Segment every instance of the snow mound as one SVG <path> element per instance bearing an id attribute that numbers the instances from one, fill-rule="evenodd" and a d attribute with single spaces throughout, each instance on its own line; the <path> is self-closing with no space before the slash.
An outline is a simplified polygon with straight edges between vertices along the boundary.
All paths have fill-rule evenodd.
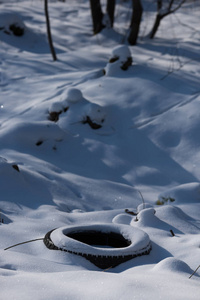
<path id="1" fill-rule="evenodd" d="M 58 112 L 62 112 L 63 108 L 63 106 L 61 102 L 53 102 L 50 107 L 49 109 L 49 113 L 55 112 L 60 113 Z"/>
<path id="2" fill-rule="evenodd" d="M 42 122 L 23 122 L 13 121 L 8 124 L 5 128 L 4 133 L 2 133 L 2 137 L 4 134 L 7 136 L 6 141 L 6 146 L 12 147 L 15 146 L 18 148 L 24 147 L 22 148 L 40 146 L 44 142 L 48 140 L 52 142 L 56 140 L 62 140 L 65 134 L 56 124 L 53 124 L 47 121 Z"/>
<path id="3" fill-rule="evenodd" d="M 116 47 L 112 50 L 112 58 L 114 58 L 119 57 L 119 58 L 121 62 L 125 62 L 127 59 L 127 58 L 131 56 L 131 53 L 129 47 L 125 45 L 121 45 Z"/>
<path id="4" fill-rule="evenodd" d="M 4 213 L 11 210 L 20 211 L 22 206 L 33 207 L 35 208 L 39 206 L 43 198 L 43 203 L 47 204 L 52 203 L 52 199 L 51 195 L 48 190 L 47 183 L 48 185 L 48 180 L 43 181 L 44 177 L 40 174 L 28 168 L 30 167 L 21 162 L 10 162 L 5 159 L 1 157 L 0 162 L 0 190 L 2 195 L 4 195 L 1 201 L 0 213 L 2 209 Z M 10 221 L 6 216 L 4 224 L 10 223 Z M 10 201 L 11 205 L 7 203 Z"/>
<path id="5" fill-rule="evenodd" d="M 75 88 L 69 88 L 68 90 L 63 93 L 61 97 L 61 101 L 63 101 L 69 103 L 76 103 L 82 100 L 83 100 L 83 96 L 81 91 L 79 89 Z"/>
<path id="6" fill-rule="evenodd" d="M 195 182 L 191 183 L 183 184 L 168 190 L 164 192 L 159 195 L 158 199 L 159 199 L 161 203 L 162 201 L 170 203 L 170 199 L 172 199 L 176 201 L 174 202 L 179 204 L 184 203 L 189 203 L 200 202 L 200 183 L 198 182 Z"/>
<path id="7" fill-rule="evenodd" d="M 191 234 L 198 234 L 199 232 L 199 228 L 193 224 L 192 223 L 192 219 L 187 215 L 179 208 L 175 206 L 169 205 L 165 205 L 167 206 L 158 207 L 160 208 L 156 210 L 156 214 L 158 218 L 165 222 L 169 224 L 181 232 Z"/>
<path id="8" fill-rule="evenodd" d="M 131 225 L 131 226 L 143 229 L 148 232 L 150 228 L 154 230 L 154 232 L 161 232 L 162 229 L 163 231 L 163 236 L 169 236 L 170 234 L 170 230 L 174 230 L 174 227 L 169 224 L 168 223 L 167 221 L 165 222 L 159 218 L 159 217 L 157 214 L 157 209 L 156 211 L 152 208 L 148 208 L 141 211 L 137 214 L 137 218 L 132 220 Z"/>
<path id="9" fill-rule="evenodd" d="M 113 223 L 118 224 L 123 224 L 130 225 L 131 222 L 133 218 L 133 216 L 126 214 L 120 214 L 116 216 L 115 216 L 112 221 Z"/>
<path id="10" fill-rule="evenodd" d="M 14 174 L 17 170 L 19 173 L 19 168 L 17 164 L 13 162 L 13 163 L 6 161 L 8 160 L 2 157 L 0 157 L 0 174 L 1 176 L 5 176 L 9 175 L 7 176 Z M 13 171 L 14 170 L 16 171 Z"/>
<path id="11" fill-rule="evenodd" d="M 143 203 L 145 204 L 140 204 L 137 208 L 137 212 L 139 212 L 145 209 L 149 208 L 153 208 L 153 206 L 147 203 Z"/>
<path id="12" fill-rule="evenodd" d="M 191 275 L 193 272 L 191 268 L 184 262 L 178 259 L 172 257 L 168 257 L 157 264 L 153 269 L 154 271 L 163 272 L 169 271 L 170 272 L 182 273 L 186 273 L 189 275 Z"/>
<path id="13" fill-rule="evenodd" d="M 6 215 L 0 211 L 0 225 L 3 224 L 8 224 L 12 222 L 10 218 Z"/>

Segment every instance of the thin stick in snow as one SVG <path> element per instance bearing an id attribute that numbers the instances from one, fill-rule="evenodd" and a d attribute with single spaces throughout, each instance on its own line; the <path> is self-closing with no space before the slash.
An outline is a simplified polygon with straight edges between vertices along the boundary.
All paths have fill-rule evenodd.
<path id="1" fill-rule="evenodd" d="M 200 267 L 200 264 L 190 276 L 189 279 L 195 274 Z"/>
<path id="2" fill-rule="evenodd" d="M 43 238 L 37 238 L 39 239 L 35 239 L 23 242 L 10 246 L 4 249 L 5 250 L 7 250 L 14 247 L 24 244 L 36 241 L 41 240 L 43 240 Z"/>

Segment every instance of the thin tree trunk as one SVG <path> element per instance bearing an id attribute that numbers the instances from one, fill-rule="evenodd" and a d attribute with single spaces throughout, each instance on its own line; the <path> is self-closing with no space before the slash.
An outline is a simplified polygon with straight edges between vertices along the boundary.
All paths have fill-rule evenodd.
<path id="1" fill-rule="evenodd" d="M 48 11 L 48 0 L 45 0 L 44 2 L 44 6 L 46 21 L 47 30 L 48 40 L 52 56 L 54 61 L 58 60 L 57 59 L 53 44 L 51 33 L 50 24 L 49 16 Z"/>
<path id="2" fill-rule="evenodd" d="M 139 32 L 140 25 L 143 11 L 143 8 L 140 0 L 132 0 L 133 11 L 131 21 L 130 29 L 130 33 L 128 38 L 128 42 L 132 45 L 134 45 L 136 44 Z"/>
<path id="3" fill-rule="evenodd" d="M 103 15 L 101 7 L 100 0 L 90 0 L 90 5 L 92 17 L 93 25 L 93 33 L 96 34 L 100 32 L 104 27 L 103 22 L 102 24 L 103 16 Z"/>
<path id="4" fill-rule="evenodd" d="M 150 39 L 153 39 L 157 31 L 161 21 L 163 17 L 161 16 L 163 15 L 157 14 L 154 24 L 152 30 L 150 34 Z"/>
<path id="5" fill-rule="evenodd" d="M 113 0 L 107 0 L 107 10 L 106 8 L 110 21 L 111 27 L 113 27 L 114 21 L 115 5 L 116 3 L 115 2 L 117 1 Z"/>
<path id="6" fill-rule="evenodd" d="M 162 18 L 161 15 L 162 4 L 163 6 L 162 0 L 157 0 L 157 13 L 156 17 L 152 30 L 150 34 L 150 39 L 153 39 L 157 31 L 161 21 Z"/>
<path id="7" fill-rule="evenodd" d="M 157 0 L 157 12 L 159 13 L 162 7 L 162 0 Z"/>

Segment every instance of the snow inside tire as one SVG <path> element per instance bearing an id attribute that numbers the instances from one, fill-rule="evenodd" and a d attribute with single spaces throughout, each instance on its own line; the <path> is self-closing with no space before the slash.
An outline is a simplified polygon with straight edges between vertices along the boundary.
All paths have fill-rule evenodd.
<path id="1" fill-rule="evenodd" d="M 150 254 L 151 248 L 151 243 L 148 234 L 141 230 L 127 225 L 115 224 L 94 224 L 90 225 L 85 225 L 62 227 L 51 231 L 46 234 L 44 238 L 44 243 L 46 247 L 52 250 L 60 250 L 84 257 L 98 267 L 104 269 L 116 266 L 138 256 Z"/>

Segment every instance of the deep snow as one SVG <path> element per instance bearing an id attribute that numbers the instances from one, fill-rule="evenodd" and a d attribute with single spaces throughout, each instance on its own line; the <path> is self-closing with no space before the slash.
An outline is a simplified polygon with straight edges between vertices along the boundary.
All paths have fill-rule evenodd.
<path id="1" fill-rule="evenodd" d="M 72 2 L 50 1 L 49 6 L 53 39 L 59 61 L 53 62 L 48 46 L 43 8 L 43 1 L 22 1 L 0 1 L 0 192 L 0 235 L 1 239 L 0 260 L 0 277 L 1 297 L 10 299 L 118 299 L 199 299 L 200 287 L 199 270 L 189 279 L 191 275 L 200 264 L 200 159 L 199 155 L 200 49 L 199 1 L 190 1 L 174 14 L 164 19 L 154 40 L 148 40 L 148 34 L 155 16 L 155 5 L 148 1 L 144 1 L 144 11 L 138 46 L 125 48 L 130 12 L 130 1 L 117 1 L 115 29 L 106 29 L 96 36 L 92 36 L 92 27 L 88 1 L 78 0 Z M 50 229 L 78 225 L 107 224 L 129 225 L 131 230 L 139 229 L 148 234 L 152 245 L 151 254 L 135 258 L 114 268 L 102 271 L 83 258 L 72 254 L 47 249 L 41 240 Z M 14 21 L 25 27 L 24 36 L 14 36 L 8 25 Z M 119 66 L 131 54 L 133 64 L 124 72 Z M 4 250 L 8 247 L 32 239 L 39 240 Z M 122 56 L 122 60 L 108 61 L 114 56 Z"/>

